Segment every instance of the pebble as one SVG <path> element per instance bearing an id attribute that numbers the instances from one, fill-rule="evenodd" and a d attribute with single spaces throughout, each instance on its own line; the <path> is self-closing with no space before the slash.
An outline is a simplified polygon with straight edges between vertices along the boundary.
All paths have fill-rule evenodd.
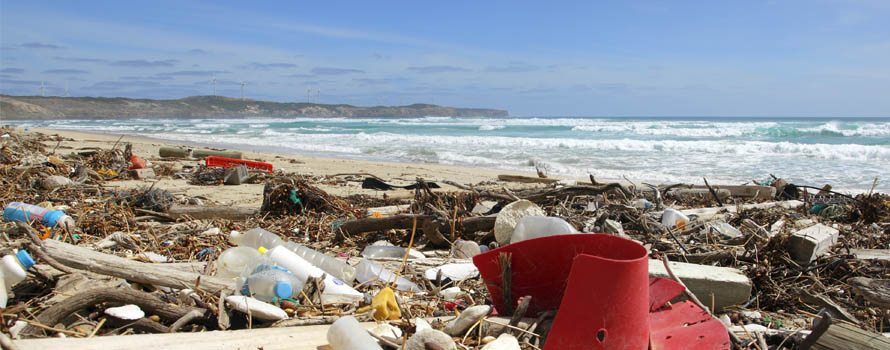
<path id="1" fill-rule="evenodd" d="M 465 309 L 457 318 L 453 320 L 445 327 L 444 331 L 453 336 L 457 336 L 461 335 L 474 324 L 491 312 L 491 306 L 485 305 L 478 305 Z"/>
<path id="2" fill-rule="evenodd" d="M 504 333 L 499 336 L 496 340 L 492 341 L 483 347 L 482 350 L 519 350 L 520 346 L 516 338 L 510 334 Z"/>
<path id="3" fill-rule="evenodd" d="M 409 338 L 405 345 L 405 350 L 426 350 L 426 343 L 432 343 L 446 350 L 456 350 L 457 347 L 451 336 L 440 331 L 431 329 L 423 329 L 414 334 L 411 338 Z"/>

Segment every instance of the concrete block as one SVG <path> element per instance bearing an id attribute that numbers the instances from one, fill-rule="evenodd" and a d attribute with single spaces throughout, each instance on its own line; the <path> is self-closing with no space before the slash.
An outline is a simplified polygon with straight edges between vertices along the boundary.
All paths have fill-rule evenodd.
<path id="1" fill-rule="evenodd" d="M 239 185 L 248 180 L 249 179 L 249 175 L 247 166 L 241 165 L 242 166 L 237 166 L 227 169 L 224 178 L 224 184 L 229 185 Z"/>
<path id="2" fill-rule="evenodd" d="M 794 232 L 791 236 L 788 242 L 788 248 L 791 255 L 797 262 L 806 264 L 811 262 L 824 253 L 832 246 L 837 243 L 838 239 L 839 231 L 833 228 L 820 224 L 816 224 L 807 228 Z"/>
<path id="3" fill-rule="evenodd" d="M 138 179 L 143 179 L 154 178 L 157 176 L 152 168 L 142 168 L 140 169 L 134 169 L 130 171 L 132 176 Z"/>
<path id="4" fill-rule="evenodd" d="M 719 311 L 726 307 L 742 304 L 750 299 L 752 286 L 751 282 L 740 270 L 732 268 L 676 262 L 669 262 L 671 269 L 674 273 L 706 306 L 711 307 L 711 295 L 714 294 L 714 304 L 715 312 Z M 649 277 L 669 278 L 661 260 L 649 260 Z"/>

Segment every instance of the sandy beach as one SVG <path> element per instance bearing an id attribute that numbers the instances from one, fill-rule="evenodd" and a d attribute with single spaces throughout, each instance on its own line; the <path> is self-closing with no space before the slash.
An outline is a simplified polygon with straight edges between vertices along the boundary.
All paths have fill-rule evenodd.
<path id="1" fill-rule="evenodd" d="M 242 152 L 243 159 L 271 163 L 276 171 L 313 176 L 329 176 L 337 174 L 373 174 L 391 184 L 411 184 L 418 178 L 435 182 L 448 180 L 461 184 L 477 184 L 488 181 L 496 181 L 499 174 L 535 176 L 535 173 L 524 173 L 499 170 L 416 163 L 390 162 L 315 157 L 307 155 L 278 154 L 271 150 L 264 152 L 238 150 Z M 133 135 L 109 134 L 39 128 L 31 128 L 30 130 L 50 135 L 58 135 L 68 140 L 55 144 L 45 143 L 47 149 L 57 148 L 61 154 L 98 148 L 107 149 L 127 143 L 132 145 L 134 154 L 155 164 L 169 164 L 175 169 L 204 163 L 200 160 L 165 160 L 159 157 L 159 147 L 178 146 L 194 149 L 219 149 L 184 145 Z M 202 186 L 189 184 L 188 180 L 163 177 L 156 179 L 112 181 L 105 186 L 128 188 L 154 185 L 171 192 L 206 198 L 221 205 L 258 206 L 262 203 L 263 184 L 244 184 L 236 186 Z M 413 196 L 413 190 L 402 190 L 382 191 L 362 189 L 360 182 L 348 182 L 335 185 L 320 183 L 319 187 L 333 195 L 346 196 L 359 194 L 381 197 L 385 194 L 392 198 L 407 198 Z M 441 191 L 452 191 L 460 189 L 440 182 Z M 511 188 L 529 188 L 537 185 L 511 184 Z"/>

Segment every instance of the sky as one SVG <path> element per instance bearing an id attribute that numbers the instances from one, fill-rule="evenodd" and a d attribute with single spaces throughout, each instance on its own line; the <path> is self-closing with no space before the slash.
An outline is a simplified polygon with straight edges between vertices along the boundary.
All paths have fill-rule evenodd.
<path id="1" fill-rule="evenodd" d="M 213 94 L 242 97 L 251 99 L 284 102 L 342 103 L 362 106 L 425 103 L 450 106 L 505 109 L 515 116 L 683 116 L 890 117 L 890 0 L 688 1 L 326 1 L 22 1 L 0 0 L 0 93 L 14 95 L 89 96 L 170 99 Z"/>

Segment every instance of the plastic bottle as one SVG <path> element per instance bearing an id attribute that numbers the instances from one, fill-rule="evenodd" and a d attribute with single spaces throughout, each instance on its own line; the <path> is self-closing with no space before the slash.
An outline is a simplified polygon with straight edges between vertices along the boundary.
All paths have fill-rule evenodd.
<path id="1" fill-rule="evenodd" d="M 513 233 L 510 238 L 510 243 L 514 243 L 525 240 L 535 238 L 554 235 L 579 233 L 573 226 L 561 218 L 544 216 L 527 216 L 520 219 L 516 225 Z"/>
<path id="2" fill-rule="evenodd" d="M 236 245 L 249 247 L 255 249 L 262 247 L 266 247 L 267 249 L 271 249 L 280 245 L 284 244 L 284 242 L 278 235 L 261 228 L 254 228 L 242 234 L 236 231 L 231 233 L 229 238 L 230 242 Z"/>
<path id="3" fill-rule="evenodd" d="M 395 288 L 404 291 L 420 291 L 420 288 L 414 283 L 400 276 L 397 277 L 392 271 L 371 261 L 363 258 L 356 267 L 356 280 L 361 283 L 376 279 L 384 283 L 391 283 L 395 280 Z"/>
<path id="4" fill-rule="evenodd" d="M 662 217 L 661 223 L 665 226 L 673 230 L 678 228 L 684 231 L 686 224 L 690 221 L 689 217 L 674 209 L 668 208 L 663 212 Z"/>
<path id="5" fill-rule="evenodd" d="M 229 278 L 234 278 L 240 276 L 243 272 L 246 266 L 253 260 L 260 256 L 260 253 L 254 248 L 243 246 L 238 246 L 227 249 L 221 253 L 217 261 L 218 277 Z"/>
<path id="6" fill-rule="evenodd" d="M 50 210 L 34 205 L 18 202 L 10 202 L 4 210 L 3 218 L 7 221 L 20 221 L 25 222 L 38 221 L 46 227 L 58 227 L 71 230 L 75 229 L 75 221 L 69 216 L 62 211 L 54 210 Z"/>
<path id="7" fill-rule="evenodd" d="M 648 200 L 641 198 L 632 202 L 632 206 L 637 209 L 641 210 L 650 209 L 652 205 Z"/>
<path id="8" fill-rule="evenodd" d="M 308 262 L 289 249 L 285 246 L 278 246 L 269 250 L 263 248 L 259 248 L 261 253 L 271 259 L 274 263 L 287 269 L 299 279 L 304 282 L 310 277 L 318 278 L 324 274 L 324 289 L 322 293 L 323 302 L 328 303 L 351 303 L 363 299 L 363 294 L 355 290 L 340 279 L 334 277 Z"/>
<path id="9" fill-rule="evenodd" d="M 400 258 L 404 257 L 406 248 L 396 246 L 380 245 L 371 245 L 364 248 L 361 254 L 363 257 L 370 258 Z"/>
<path id="10" fill-rule="evenodd" d="M 230 242 L 236 245 L 250 247 L 256 249 L 263 247 L 269 250 L 273 249 L 279 246 L 284 246 L 306 261 L 330 275 L 351 286 L 355 275 L 355 269 L 346 263 L 304 246 L 293 242 L 286 242 L 277 235 L 261 228 L 254 228 L 242 234 L 234 231 L 230 235 Z"/>
<path id="11" fill-rule="evenodd" d="M 307 247 L 294 242 L 288 242 L 283 245 L 308 262 L 314 265 L 330 275 L 339 279 L 350 286 L 355 279 L 355 268 L 346 263 L 335 258 L 324 254 Z"/>
<path id="12" fill-rule="evenodd" d="M 5 255 L 0 263 L 0 278 L 3 284 L 3 290 L 0 294 L 0 308 L 5 308 L 7 305 L 9 292 L 14 285 L 22 281 L 26 278 L 27 270 L 33 266 L 34 262 L 26 250 L 18 250 L 15 255 Z"/>
<path id="13" fill-rule="evenodd" d="M 367 330 L 361 326 L 357 320 L 352 316 L 343 316 L 333 323 L 329 329 L 326 336 L 329 344 L 333 350 L 383 350 L 374 338 L 369 335 Z"/>
<path id="14" fill-rule="evenodd" d="M 262 301 L 274 301 L 278 299 L 289 298 L 299 293 L 303 289 L 304 283 L 286 269 L 279 266 L 262 264 L 254 272 L 246 277 L 240 289 L 240 293 Z"/>

